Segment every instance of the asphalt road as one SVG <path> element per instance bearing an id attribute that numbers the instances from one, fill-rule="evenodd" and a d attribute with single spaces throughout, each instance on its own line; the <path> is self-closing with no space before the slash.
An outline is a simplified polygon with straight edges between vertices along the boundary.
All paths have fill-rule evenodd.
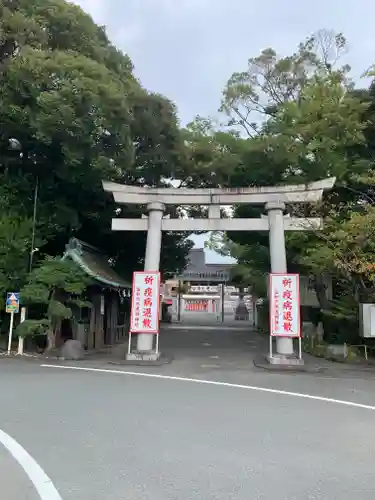
<path id="1" fill-rule="evenodd" d="M 42 468 L 54 484 L 62 500 L 207 500 L 369 500 L 374 498 L 375 411 L 328 402 L 235 387 L 203 384 L 178 380 L 112 373 L 67 370 L 40 367 L 39 363 L 4 360 L 0 361 L 0 429 L 17 440 Z M 1 500 L 40 500 L 25 472 L 0 443 Z M 369 380 L 361 386 L 360 401 L 373 402 L 373 381 Z M 293 391 L 300 387 L 298 375 L 282 377 L 282 389 Z M 321 381 L 322 394 L 326 397 L 329 384 L 331 397 L 335 397 L 335 383 L 340 390 L 339 380 Z M 271 387 L 274 376 L 258 373 L 255 382 L 259 387 Z M 313 376 L 302 385 L 307 388 L 310 379 L 314 394 L 319 395 L 319 384 Z M 159 373 L 154 369 L 148 369 L 148 374 Z"/>

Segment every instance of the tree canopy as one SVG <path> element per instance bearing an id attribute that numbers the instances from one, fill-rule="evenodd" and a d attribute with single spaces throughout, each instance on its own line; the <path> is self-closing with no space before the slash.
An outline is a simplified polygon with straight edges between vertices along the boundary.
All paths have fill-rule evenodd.
<path id="1" fill-rule="evenodd" d="M 205 128 L 200 130 L 200 144 L 211 143 L 211 148 L 205 151 L 205 164 L 216 161 L 218 151 L 225 152 L 220 162 L 228 167 L 220 170 L 219 184 L 228 187 L 273 185 L 303 183 L 332 176 L 337 179 L 334 189 L 325 195 L 321 205 L 312 207 L 300 206 L 287 207 L 290 214 L 301 217 L 310 216 L 322 216 L 325 223 L 322 231 L 288 233 L 287 238 L 288 270 L 312 276 L 321 308 L 329 315 L 342 313 L 344 303 L 349 318 L 358 320 L 358 301 L 375 299 L 375 291 L 372 259 L 374 194 L 374 84 L 368 89 L 356 89 L 350 77 L 350 67 L 340 64 L 341 56 L 347 49 L 345 36 L 321 29 L 299 45 L 295 53 L 282 58 L 272 49 L 265 49 L 258 57 L 249 58 L 247 70 L 232 75 L 223 91 L 221 110 L 228 118 L 226 134 L 210 128 L 210 123 L 199 117 L 198 124 L 205 123 Z M 251 232 L 212 235 L 210 246 L 222 253 L 237 258 L 238 272 L 244 284 L 252 286 L 254 292 L 263 297 L 266 293 L 266 276 L 270 269 L 268 234 Z M 263 207 L 233 206 L 233 217 L 254 217 L 263 214 Z M 334 278 L 336 300 L 328 301 L 321 278 L 324 272 Z"/>
<path id="2" fill-rule="evenodd" d="M 115 216 L 116 204 L 102 189 L 101 180 L 153 186 L 166 184 L 176 171 L 183 172 L 186 167 L 185 148 L 174 105 L 166 97 L 146 91 L 134 76 L 130 58 L 110 43 L 104 28 L 95 24 L 89 15 L 77 6 L 62 0 L 0 0 L 0 166 L 0 199 L 2 216 L 1 233 L 4 277 L 0 281 L 3 295 L 10 283 L 9 279 L 18 276 L 12 287 L 19 287 L 26 278 L 28 271 L 28 255 L 31 244 L 34 190 L 38 181 L 37 220 L 34 246 L 39 249 L 34 258 L 61 255 L 70 237 L 74 236 L 100 248 L 112 258 L 123 273 L 128 274 L 142 265 L 146 235 L 141 233 L 112 233 L 110 220 Z M 164 237 L 163 271 L 172 271 L 183 267 L 189 244 L 185 234 L 168 235 Z M 10 151 L 7 144 L 10 138 L 18 139 L 22 151 Z M 141 208 L 123 207 L 121 214 L 141 215 Z"/>

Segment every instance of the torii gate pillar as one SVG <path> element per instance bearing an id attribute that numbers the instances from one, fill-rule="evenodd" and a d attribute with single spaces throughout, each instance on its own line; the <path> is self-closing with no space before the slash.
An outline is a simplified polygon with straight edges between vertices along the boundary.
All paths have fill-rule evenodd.
<path id="1" fill-rule="evenodd" d="M 152 202 L 147 205 L 148 218 L 147 231 L 147 237 L 144 270 L 147 271 L 159 271 L 162 234 L 162 221 L 165 208 L 165 204 L 158 202 Z M 137 351 L 142 352 L 151 352 L 153 348 L 154 335 L 150 334 L 139 333 L 137 337 Z"/>
<path id="2" fill-rule="evenodd" d="M 283 274 L 287 272 L 287 263 L 285 242 L 284 221 L 285 204 L 281 202 L 268 202 L 265 207 L 268 214 L 269 226 L 269 244 L 270 254 L 271 272 Z M 276 350 L 279 355 L 284 356 L 289 356 L 293 355 L 293 339 L 285 337 L 276 337 Z"/>

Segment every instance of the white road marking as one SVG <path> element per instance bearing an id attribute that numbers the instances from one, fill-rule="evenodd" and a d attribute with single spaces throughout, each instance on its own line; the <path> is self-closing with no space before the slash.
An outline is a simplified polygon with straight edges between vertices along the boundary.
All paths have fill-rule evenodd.
<path id="1" fill-rule="evenodd" d="M 54 486 L 51 480 L 39 465 L 23 447 L 9 435 L 0 429 L 0 442 L 8 451 L 23 469 L 33 484 L 41 500 L 63 500 Z"/>
<path id="2" fill-rule="evenodd" d="M 215 381 L 202 379 L 154 374 L 147 373 L 116 370 L 95 368 L 57 365 L 42 364 L 41 367 L 46 368 L 71 370 L 102 373 L 117 374 L 132 376 L 144 377 L 179 381 L 227 387 L 250 390 L 255 391 L 289 396 L 342 405 L 375 411 L 375 406 L 337 399 L 318 396 L 307 394 L 254 386 Z"/>

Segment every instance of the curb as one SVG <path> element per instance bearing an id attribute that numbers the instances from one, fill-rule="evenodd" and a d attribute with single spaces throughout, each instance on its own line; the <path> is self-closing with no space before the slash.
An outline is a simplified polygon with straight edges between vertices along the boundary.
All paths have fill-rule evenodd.
<path id="1" fill-rule="evenodd" d="M 107 362 L 111 365 L 122 366 L 162 366 L 166 364 L 171 364 L 173 360 L 173 356 L 164 356 L 162 355 L 158 360 L 154 361 L 129 361 L 125 359 L 116 361 L 113 360 Z"/>
<path id="2" fill-rule="evenodd" d="M 322 373 L 326 369 L 320 366 L 298 365 L 277 365 L 271 364 L 262 356 L 253 358 L 253 363 L 256 368 L 262 369 L 265 371 L 277 373 Z"/>

